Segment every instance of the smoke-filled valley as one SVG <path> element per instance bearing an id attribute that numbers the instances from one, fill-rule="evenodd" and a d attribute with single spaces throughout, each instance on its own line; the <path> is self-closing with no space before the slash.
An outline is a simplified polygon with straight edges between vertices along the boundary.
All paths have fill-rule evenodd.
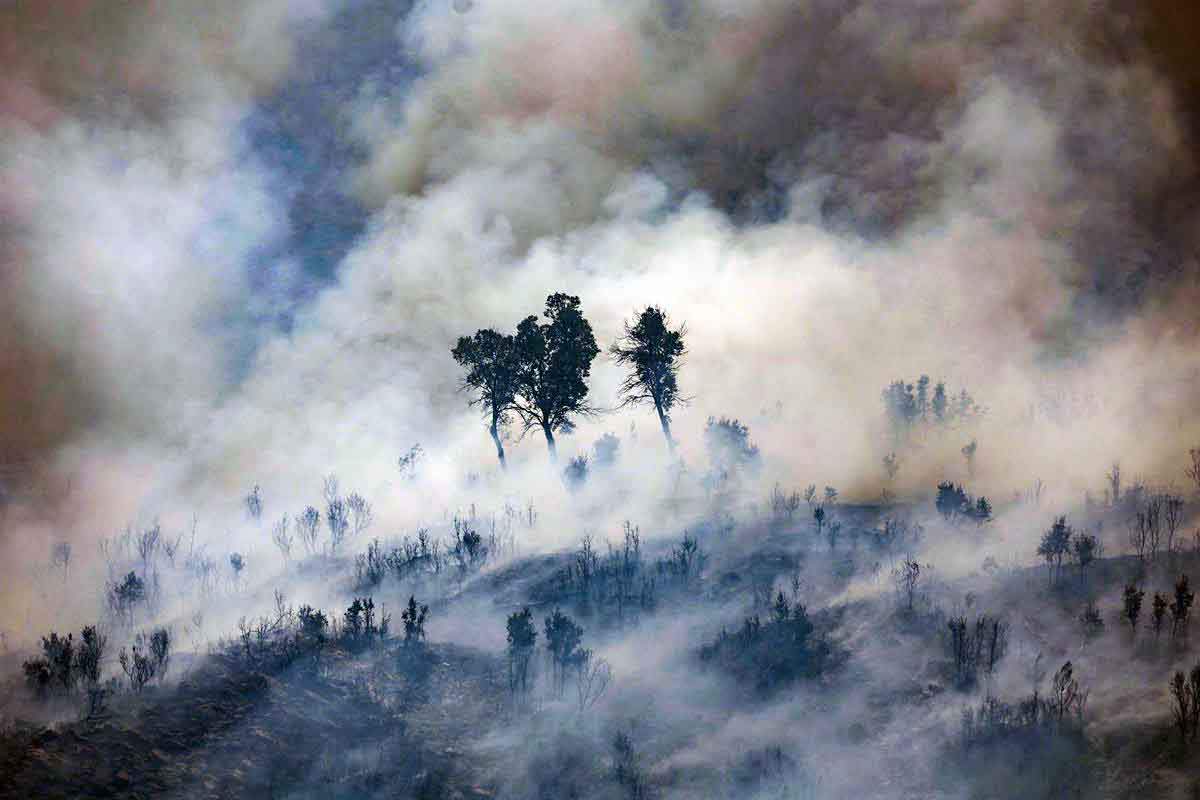
<path id="1" fill-rule="evenodd" d="M 0 632 L 0 797 L 813 798 L 1189 798 L 1200 796 L 1200 660 L 1190 615 L 1200 569 L 1200 285 L 1196 14 L 1172 3 L 1116 0 L 625 0 L 421 0 L 17 2 L 0 7 Z"/>

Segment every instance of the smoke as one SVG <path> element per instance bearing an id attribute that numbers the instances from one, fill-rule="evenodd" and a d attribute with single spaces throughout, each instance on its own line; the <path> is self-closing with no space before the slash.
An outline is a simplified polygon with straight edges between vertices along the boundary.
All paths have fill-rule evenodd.
<path id="1" fill-rule="evenodd" d="M 207 508 L 222 528 L 240 492 L 258 482 L 286 509 L 316 496 L 323 473 L 376 496 L 388 522 L 401 527 L 435 507 L 454 507 L 467 473 L 495 474 L 485 429 L 466 406 L 448 350 L 455 338 L 484 325 L 510 329 L 555 290 L 578 294 L 603 346 L 640 305 L 659 304 L 688 326 L 690 356 L 680 383 L 694 401 L 675 420 L 686 462 L 703 468 L 699 430 L 710 413 L 747 419 L 776 479 L 839 485 L 849 497 L 876 497 L 888 442 L 877 393 L 889 380 L 927 374 L 970 389 L 990 410 L 979 428 L 979 491 L 1007 493 L 1037 475 L 1072 500 L 1118 457 L 1130 472 L 1165 481 L 1178 473 L 1182 442 L 1196 436 L 1194 193 L 1188 69 L 1161 39 L 1172 26 L 1125 3 L 927 2 L 567 2 L 548 7 L 497 0 L 394 7 L 377 3 L 226 3 L 198 11 L 184 3 L 125 3 L 117 10 L 82 1 L 7 8 L 0 43 L 10 74 L 2 83 L 3 339 L 0 439 L 30 498 L 8 511 L 3 540 L 24 559 L 42 559 L 46 524 L 85 543 L 132 520 Z M 302 224 L 246 120 L 281 102 L 294 127 L 329 130 L 354 163 L 322 178 L 362 213 L 361 230 L 319 280 L 299 266 L 311 253 L 285 251 Z M 346 19 L 378 19 L 371 45 L 405 66 L 332 82 L 316 102 L 280 100 L 313 52 L 334 57 Z M 651 416 L 625 412 L 584 423 L 563 450 L 581 452 L 604 430 L 626 436 L 625 451 L 648 477 L 634 491 L 646 505 L 666 485 Z M 495 493 L 543 498 L 555 513 L 563 494 L 534 439 L 515 447 L 516 472 Z M 946 439 L 908 458 L 899 488 L 918 491 L 960 470 L 959 441 Z M 420 493 L 398 491 L 394 460 L 416 441 L 430 453 Z M 599 405 L 614 405 L 618 373 L 597 361 L 591 389 Z"/>

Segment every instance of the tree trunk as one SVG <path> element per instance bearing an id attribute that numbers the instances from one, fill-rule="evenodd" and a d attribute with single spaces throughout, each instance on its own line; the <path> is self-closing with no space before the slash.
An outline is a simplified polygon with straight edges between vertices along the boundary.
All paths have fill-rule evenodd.
<path id="1" fill-rule="evenodd" d="M 547 426 L 543 426 L 543 428 L 549 452 L 551 463 L 556 463 L 557 461 L 556 443 L 551 428 Z"/>
<path id="2" fill-rule="evenodd" d="M 656 403 L 656 409 L 660 422 L 662 430 L 667 442 L 670 451 L 673 453 L 675 449 L 675 443 L 671 433 L 669 421 L 661 408 Z"/>
<path id="3" fill-rule="evenodd" d="M 501 439 L 498 434 L 497 425 L 494 420 L 489 431 L 495 444 L 500 465 L 503 471 L 506 471 L 507 467 L 505 453 Z"/>

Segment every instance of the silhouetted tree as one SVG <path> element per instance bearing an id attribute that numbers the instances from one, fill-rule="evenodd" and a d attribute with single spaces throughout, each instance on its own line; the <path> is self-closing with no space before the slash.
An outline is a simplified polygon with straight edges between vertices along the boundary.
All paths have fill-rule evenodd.
<path id="1" fill-rule="evenodd" d="M 620 439 L 612 433 L 606 433 L 593 444 L 594 461 L 597 467 L 604 469 L 614 466 L 617 462 L 620 446 Z"/>
<path id="2" fill-rule="evenodd" d="M 589 461 L 587 455 L 580 455 L 571 459 L 563 472 L 563 477 L 567 487 L 573 491 L 579 490 L 586 484 L 589 472 Z"/>
<path id="3" fill-rule="evenodd" d="M 1169 561 L 1173 558 L 1176 547 L 1175 539 L 1183 519 L 1184 502 L 1182 497 L 1167 492 L 1161 498 L 1163 522 L 1165 526 L 1166 540 L 1166 550 Z"/>
<path id="4" fill-rule="evenodd" d="M 1098 557 L 1099 543 L 1096 536 L 1089 534 L 1080 534 L 1075 536 L 1071 544 L 1074 557 L 1079 568 L 1081 583 L 1085 580 L 1087 567 Z"/>
<path id="5" fill-rule="evenodd" d="M 415 480 L 420 460 L 423 458 L 424 451 L 420 443 L 414 443 L 407 452 L 399 457 L 397 464 L 401 478 L 410 481 Z"/>
<path id="6" fill-rule="evenodd" d="M 975 457 L 978 446 L 976 439 L 972 439 L 968 444 L 961 449 L 961 451 L 966 461 L 968 473 L 969 477 L 973 478 L 975 474 Z"/>
<path id="7" fill-rule="evenodd" d="M 154 663 L 154 671 L 161 682 L 165 677 L 169 662 L 171 646 L 171 638 L 168 628 L 159 628 L 152 632 L 149 643 L 150 656 Z"/>
<path id="8" fill-rule="evenodd" d="M 350 529 L 349 510 L 345 500 L 335 495 L 332 499 L 328 500 L 325 519 L 330 538 L 330 554 L 336 555 L 341 545 L 346 539 Z"/>
<path id="9" fill-rule="evenodd" d="M 1155 592 L 1152 602 L 1152 618 L 1154 631 L 1157 639 L 1162 630 L 1169 604 L 1167 598 L 1160 593 Z"/>
<path id="10" fill-rule="evenodd" d="M 718 418 L 710 416 L 707 420 L 704 435 L 705 446 L 714 469 L 725 474 L 734 472 L 743 467 L 752 467 L 757 465 L 759 457 L 759 448 L 750 441 L 748 427 L 738 420 L 722 416 Z"/>
<path id="11" fill-rule="evenodd" d="M 272 529 L 272 541 L 279 550 L 284 562 L 285 568 L 290 560 L 294 539 L 290 531 L 290 517 L 285 513 L 275 524 Z"/>
<path id="12" fill-rule="evenodd" d="M 1174 599 L 1170 606 L 1170 610 L 1172 617 L 1172 638 L 1186 636 L 1190 610 L 1196 596 L 1190 589 L 1187 575 L 1181 575 L 1174 586 Z"/>
<path id="13" fill-rule="evenodd" d="M 982 615 L 975 620 L 973 625 L 968 623 L 966 617 L 961 615 L 946 622 L 950 636 L 947 642 L 954 667 L 956 680 L 961 687 L 972 684 L 980 670 L 992 675 L 997 664 L 1007 651 L 1008 639 L 1008 626 L 997 617 Z"/>
<path id="14" fill-rule="evenodd" d="M 591 649 L 580 649 L 572 660 L 577 694 L 577 710 L 581 714 L 596 703 L 604 695 L 612 679 L 612 667 L 606 659 L 595 656 Z"/>
<path id="15" fill-rule="evenodd" d="M 1073 530 L 1066 522 L 1066 516 L 1056 518 L 1050 529 L 1043 535 L 1037 552 L 1046 562 L 1050 571 L 1050 581 L 1052 584 L 1061 571 L 1062 561 L 1070 550 Z"/>
<path id="16" fill-rule="evenodd" d="M 516 396 L 511 408 L 522 421 L 525 432 L 537 426 L 543 431 L 552 461 L 556 459 L 555 432 L 574 430 L 573 416 L 594 414 L 597 410 L 587 402 L 587 383 L 592 362 L 599 351 L 590 325 L 580 312 L 580 298 L 557 292 L 547 298 L 544 314 L 549 322 L 539 324 L 537 316 L 529 316 L 519 324 L 514 340 L 517 363 Z"/>
<path id="17" fill-rule="evenodd" d="M 229 555 L 230 566 L 233 573 L 233 583 L 236 590 L 240 585 L 241 575 L 246 565 L 245 558 L 239 553 L 235 552 Z"/>
<path id="18" fill-rule="evenodd" d="M 156 666 L 156 658 L 146 652 L 144 645 L 144 637 L 139 635 L 129 651 L 122 647 L 118 655 L 118 660 L 130 683 L 131 690 L 139 692 L 154 678 Z"/>
<path id="19" fill-rule="evenodd" d="M 297 518 L 296 523 L 298 531 L 307 551 L 310 555 L 316 552 L 318 533 L 320 521 L 320 513 L 314 506 L 307 506 Z"/>
<path id="20" fill-rule="evenodd" d="M 1089 640 L 1098 636 L 1103 632 L 1104 626 L 1104 621 L 1094 600 L 1089 598 L 1080 616 L 1080 621 L 1084 632 L 1085 638 Z"/>
<path id="21" fill-rule="evenodd" d="M 76 671 L 85 683 L 93 686 L 99 683 L 104 656 L 108 640 L 106 636 L 100 632 L 96 626 L 87 626 L 82 629 L 80 643 L 75 656 Z"/>
<path id="22" fill-rule="evenodd" d="M 948 404 L 945 384 L 939 380 L 935 387 L 933 397 L 931 401 L 931 408 L 935 421 L 939 423 L 945 422 L 947 418 Z"/>
<path id="23" fill-rule="evenodd" d="M 263 504 L 260 487 L 256 484 L 252 490 L 248 493 L 244 499 L 244 504 L 249 518 L 256 522 L 260 521 L 263 511 Z"/>
<path id="24" fill-rule="evenodd" d="M 1123 618 L 1129 622 L 1132 631 L 1135 636 L 1139 620 L 1145 592 L 1137 587 L 1133 582 L 1125 586 L 1123 594 Z"/>
<path id="25" fill-rule="evenodd" d="M 623 406 L 644 403 L 653 405 L 659 419 L 663 434 L 672 451 L 675 445 L 670 428 L 670 416 L 674 407 L 686 401 L 678 395 L 677 375 L 686 351 L 684 340 L 686 326 L 672 330 L 667 314 L 657 307 L 647 307 L 632 325 L 628 321 L 624 325 L 624 336 L 610 346 L 609 352 L 615 362 L 629 370 L 619 389 Z"/>
<path id="26" fill-rule="evenodd" d="M 135 572 L 131 571 L 121 581 L 110 583 L 108 589 L 108 598 L 110 606 L 117 615 L 132 625 L 134 607 L 145 598 L 145 583 Z"/>
<path id="27" fill-rule="evenodd" d="M 505 426 L 516 395 L 518 366 L 514 336 L 501 334 L 491 329 L 481 329 L 471 337 L 461 337 L 451 352 L 456 362 L 468 370 L 461 387 L 474 393 L 469 405 L 479 405 L 489 422 L 489 432 L 494 442 L 501 467 L 506 469 L 506 458 L 500 431 Z"/>
<path id="28" fill-rule="evenodd" d="M 369 501 L 357 492 L 352 492 L 346 499 L 346 506 L 349 513 L 350 537 L 357 538 L 369 528 L 373 521 L 373 509 Z"/>
<path id="29" fill-rule="evenodd" d="M 1121 479 L 1121 467 L 1119 461 L 1114 461 L 1110 470 L 1105 476 L 1109 486 L 1109 493 L 1112 505 L 1115 506 L 1120 505 L 1122 484 Z"/>
<path id="30" fill-rule="evenodd" d="M 582 639 L 583 629 L 569 617 L 556 608 L 553 613 L 544 620 L 545 637 L 554 673 L 556 693 L 561 697 L 565 684 L 567 670 L 577 657 Z"/>
<path id="31" fill-rule="evenodd" d="M 512 614 L 507 618 L 507 632 L 509 675 L 510 689 L 515 697 L 528 691 L 528 683 L 530 666 L 535 648 L 537 632 L 532 620 L 532 613 L 528 607 Z"/>
<path id="32" fill-rule="evenodd" d="M 413 645 L 418 644 L 425 639 L 425 625 L 429 612 L 429 605 L 419 605 L 415 600 L 415 596 L 411 596 L 407 606 L 402 613 L 401 617 L 404 628 L 404 641 L 406 645 Z"/>
<path id="33" fill-rule="evenodd" d="M 921 577 L 921 567 L 915 559 L 907 557 L 901 564 L 893 569 L 892 578 L 898 589 L 907 600 L 907 610 L 911 613 L 914 608 L 915 598 Z"/>
<path id="34" fill-rule="evenodd" d="M 618 732 L 614 737 L 612 745 L 613 753 L 613 777 L 624 793 L 625 800 L 646 800 L 648 793 L 645 780 L 639 765 L 637 756 L 629 735 L 623 732 Z"/>
<path id="35" fill-rule="evenodd" d="M 883 464 L 886 476 L 889 481 L 894 481 L 898 473 L 900 466 L 900 462 L 896 454 L 897 453 L 891 452 L 883 458 Z"/>
<path id="36" fill-rule="evenodd" d="M 1195 701 L 1191 688 L 1182 671 L 1176 670 L 1170 682 L 1170 688 L 1172 700 L 1172 711 L 1176 726 L 1180 734 L 1181 745 L 1187 743 L 1191 726 L 1192 707 Z"/>
<path id="37" fill-rule="evenodd" d="M 1082 719 L 1086 705 L 1087 692 L 1082 690 L 1077 680 L 1073 675 L 1073 667 L 1072 662 L 1068 661 L 1056 672 L 1052 682 L 1051 691 L 1048 701 L 1048 710 L 1057 721 L 1061 722 L 1071 718 Z"/>

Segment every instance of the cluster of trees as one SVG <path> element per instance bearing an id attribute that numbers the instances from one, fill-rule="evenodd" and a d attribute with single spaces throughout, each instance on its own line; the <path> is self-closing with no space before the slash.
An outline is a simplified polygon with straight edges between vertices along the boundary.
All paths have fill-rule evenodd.
<path id="1" fill-rule="evenodd" d="M 1006 653 L 1008 644 L 1008 625 L 999 618 L 981 614 L 970 624 L 965 616 L 960 615 L 949 620 L 947 624 L 949 634 L 946 640 L 947 649 L 953 665 L 955 680 L 959 686 L 972 686 L 981 672 L 989 675 L 993 674 L 996 666 Z"/>
<path id="2" fill-rule="evenodd" d="M 1190 588 L 1189 577 L 1183 573 L 1175 583 L 1171 594 L 1167 595 L 1156 591 L 1152 598 L 1150 623 L 1157 639 L 1165 627 L 1170 615 L 1170 635 L 1173 640 L 1186 637 L 1190 611 L 1195 599 L 1195 594 Z M 1123 598 L 1122 619 L 1130 625 L 1132 633 L 1136 636 L 1137 629 L 1140 621 L 1145 593 L 1136 583 L 1129 583 L 1124 587 Z"/>
<path id="3" fill-rule="evenodd" d="M 962 718 L 962 736 L 964 745 L 969 748 L 1021 737 L 1040 732 L 1060 732 L 1066 727 L 1078 729 L 1082 724 L 1089 692 L 1082 688 L 1074 674 L 1073 663 L 1067 660 L 1055 674 L 1048 695 L 1042 696 L 1037 688 L 1026 698 L 1015 703 L 1005 702 L 989 694 L 978 708 L 964 710 Z"/>
<path id="4" fill-rule="evenodd" d="M 337 476 L 329 475 L 324 480 L 325 514 L 310 504 L 292 518 L 286 513 L 277 520 L 271 531 L 271 540 L 280 553 L 285 565 L 290 562 L 297 537 L 309 556 L 322 551 L 321 539 L 322 521 L 327 532 L 328 542 L 323 550 L 335 556 L 348 541 L 358 539 L 370 528 L 374 520 L 373 507 L 367 499 L 355 491 L 343 497 Z M 255 520 L 262 516 L 262 502 L 258 486 L 246 499 L 248 511 Z M 257 517 L 250 509 L 253 505 L 250 498 L 256 498 Z"/>
<path id="5" fill-rule="evenodd" d="M 986 497 L 982 496 L 975 500 L 968 494 L 963 486 L 948 482 L 938 483 L 935 504 L 936 509 L 947 521 L 954 522 L 969 520 L 981 525 L 992 519 L 992 507 Z"/>
<path id="6" fill-rule="evenodd" d="M 595 704 L 605 693 L 612 680 L 612 670 L 606 659 L 596 656 L 593 650 L 582 647 L 584 629 L 556 607 L 544 620 L 543 628 L 550 671 L 551 688 L 555 697 L 562 698 L 569 680 L 573 681 L 576 691 L 576 705 L 581 714 Z M 528 698 L 532 688 L 532 664 L 536 649 L 537 631 L 530 608 L 526 607 L 508 616 L 506 623 L 509 684 L 515 702 L 521 704 Z"/>
<path id="7" fill-rule="evenodd" d="M 1036 553 L 1047 563 L 1049 583 L 1054 586 L 1062 579 L 1064 563 L 1069 563 L 1072 559 L 1078 567 L 1080 582 L 1085 581 L 1087 568 L 1102 555 L 1102 547 L 1099 538 L 1095 535 L 1076 531 L 1067 521 L 1065 516 L 1056 517 L 1051 527 L 1043 534 Z"/>
<path id="8" fill-rule="evenodd" d="M 466 370 L 462 387 L 471 393 L 470 405 L 481 406 L 502 468 L 507 466 L 502 433 L 514 418 L 520 424 L 522 434 L 537 428 L 543 432 L 552 461 L 556 454 L 555 433 L 572 431 L 577 417 L 597 414 L 600 410 L 588 400 L 588 380 L 592 363 L 600 351 L 590 325 L 582 313 L 578 297 L 558 292 L 547 297 L 543 323 L 533 314 L 522 321 L 512 335 L 485 328 L 458 340 L 450 355 Z M 629 370 L 619 390 L 623 405 L 648 404 L 656 410 L 668 446 L 674 447 L 669 423 L 673 409 L 687 401 L 678 390 L 677 374 L 686 353 L 684 327 L 673 328 L 665 312 L 650 306 L 624 327 L 624 335 L 608 348 L 613 361 Z"/>
<path id="9" fill-rule="evenodd" d="M 82 688 L 87 716 L 94 716 L 103 712 L 107 704 L 107 700 L 118 687 L 116 678 L 103 679 L 105 657 L 108 650 L 109 637 L 97 625 L 83 627 L 77 641 L 71 633 L 63 636 L 53 632 L 41 639 L 41 654 L 23 662 L 22 669 L 27 686 L 39 700 L 55 695 L 69 697 Z M 140 692 L 156 677 L 161 681 L 165 678 L 173 644 L 169 629 L 161 626 L 148 634 L 138 633 L 129 648 L 122 647 L 118 655 L 118 661 L 127 679 L 131 691 Z"/>
<path id="10" fill-rule="evenodd" d="M 558 570 L 549 584 L 534 590 L 534 599 L 559 604 L 570 603 L 578 615 L 597 619 L 602 624 L 623 624 L 630 616 L 655 609 L 661 591 L 673 594 L 690 594 L 696 589 L 708 557 L 696 538 L 685 531 L 681 539 L 665 555 L 651 561 L 643 557 L 640 529 L 625 521 L 622 542 L 615 546 L 609 543 L 605 555 L 599 552 L 591 536 L 585 536 L 568 564 Z"/>
<path id="11" fill-rule="evenodd" d="M 698 654 L 702 662 L 714 665 L 743 685 L 752 686 L 759 692 L 768 692 L 798 679 L 821 675 L 832 666 L 834 651 L 829 639 L 818 631 L 799 597 L 799 585 L 794 583 L 791 600 L 781 590 L 777 594 L 765 620 L 758 614 L 746 617 L 740 628 L 732 633 L 723 628 L 715 640 L 702 646 Z"/>
<path id="12" fill-rule="evenodd" d="M 449 574 L 461 581 L 478 571 L 488 562 L 511 550 L 511 536 L 507 537 L 494 527 L 486 538 L 478 530 L 476 518 L 455 515 L 452 522 L 452 537 L 444 542 L 433 538 L 427 528 L 418 529 L 415 538 L 405 537 L 397 544 L 387 547 L 377 538 L 369 543 L 366 552 L 357 555 L 355 561 L 356 585 L 361 588 L 370 588 L 380 585 L 390 574 L 396 581 L 433 579 Z"/>
<path id="13" fill-rule="evenodd" d="M 230 640 L 222 640 L 219 650 L 257 669 L 279 669 L 299 661 L 314 669 L 319 666 L 322 654 L 329 646 L 335 645 L 351 653 L 382 646 L 390 640 L 392 619 L 385 606 L 377 606 L 372 596 L 355 597 L 342 615 L 328 615 L 322 610 L 306 604 L 297 609 L 286 603 L 284 596 L 278 590 L 275 594 L 275 615 L 249 620 L 243 616 L 238 622 L 238 635 Z M 411 598 L 401 615 L 406 644 L 418 643 L 424 639 L 429 609 Z"/>
<path id="14" fill-rule="evenodd" d="M 939 381 L 931 387 L 930 377 L 923 375 L 914 383 L 909 383 L 901 379 L 892 381 L 881 394 L 887 418 L 898 439 L 917 427 L 929 425 L 948 426 L 959 421 L 968 421 L 982 414 L 983 410 L 965 389 L 953 396 L 949 394 L 944 382 Z"/>
<path id="15" fill-rule="evenodd" d="M 100 686 L 103 662 L 109 638 L 95 625 L 83 627 L 78 643 L 70 632 L 65 637 L 53 632 L 41 639 L 42 655 L 24 661 L 22 667 L 27 685 L 40 697 L 45 697 L 52 692 L 67 694 L 72 692 L 81 684 L 86 690 Z"/>
<path id="16" fill-rule="evenodd" d="M 1184 502 L 1182 497 L 1170 492 L 1159 492 L 1149 493 L 1141 490 L 1127 490 L 1124 503 L 1130 510 L 1130 516 L 1127 522 L 1128 538 L 1131 548 L 1143 565 L 1156 562 L 1161 550 L 1169 556 L 1175 553 L 1179 544 L 1180 533 L 1184 520 Z"/>

